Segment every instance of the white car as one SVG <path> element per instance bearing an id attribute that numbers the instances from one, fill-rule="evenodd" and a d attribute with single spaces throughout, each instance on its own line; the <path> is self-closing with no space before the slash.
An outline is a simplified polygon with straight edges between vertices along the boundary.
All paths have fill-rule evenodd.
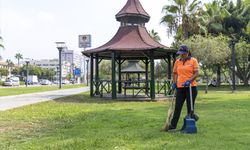
<path id="1" fill-rule="evenodd" d="M 41 81 L 40 84 L 43 85 L 51 85 L 52 84 L 51 81 L 45 79 Z"/>
<path id="2" fill-rule="evenodd" d="M 20 84 L 19 82 L 19 78 L 15 77 L 7 79 L 4 83 L 5 86 L 19 86 Z"/>
<path id="3" fill-rule="evenodd" d="M 70 84 L 70 81 L 68 80 L 62 80 L 62 84 Z"/>

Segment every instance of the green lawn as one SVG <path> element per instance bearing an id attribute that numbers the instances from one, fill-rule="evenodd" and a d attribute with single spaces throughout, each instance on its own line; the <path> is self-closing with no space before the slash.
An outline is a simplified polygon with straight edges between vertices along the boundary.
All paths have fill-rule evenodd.
<path id="1" fill-rule="evenodd" d="M 0 88 L 0 96 L 5 96 L 16 95 L 32 93 L 39 92 L 50 91 L 54 90 L 58 90 L 58 86 L 57 85 L 53 85 L 51 86 L 34 86 L 22 87 L 18 87 Z M 72 85 L 72 84 L 70 85 L 62 85 L 62 89 L 77 88 L 83 87 L 85 85 L 81 84 L 76 84 Z"/>
<path id="2" fill-rule="evenodd" d="M 249 149 L 250 141 L 250 91 L 238 91 L 233 94 L 228 91 L 216 91 L 212 91 L 205 95 L 203 91 L 200 91 L 197 101 L 196 109 L 201 119 L 197 123 L 198 133 L 194 135 L 189 135 L 178 133 L 158 132 L 166 120 L 167 110 L 170 105 L 170 101 L 156 102 L 130 102 L 112 101 L 96 99 L 90 99 L 86 93 L 29 106 L 2 112 L 0 112 L 0 149 L 21 149 L 25 150 L 32 149 L 50 150 L 73 149 L 89 149 L 93 150 L 100 149 L 131 150 L 129 149 L 140 150 L 151 150 L 174 149 L 187 150 L 194 149 L 198 150 L 209 149 L 224 150 L 233 149 L 244 150 Z M 186 111 L 186 107 L 183 108 L 182 118 L 184 117 Z M 181 118 L 178 128 L 181 127 L 183 120 Z"/>

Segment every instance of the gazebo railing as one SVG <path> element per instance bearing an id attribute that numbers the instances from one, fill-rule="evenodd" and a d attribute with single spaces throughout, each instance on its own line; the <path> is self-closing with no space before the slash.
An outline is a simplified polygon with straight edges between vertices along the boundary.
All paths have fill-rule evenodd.
<path id="1" fill-rule="evenodd" d="M 128 96 L 136 97 L 139 95 L 143 95 L 147 97 L 150 97 L 150 80 L 146 81 L 147 80 L 122 80 L 120 81 L 116 81 L 117 85 L 117 89 L 119 89 L 118 84 L 119 86 L 118 82 L 120 82 L 122 87 L 121 87 L 123 91 L 121 91 L 125 97 Z M 104 94 L 108 94 L 112 93 L 112 84 L 111 80 L 95 80 L 94 82 L 93 80 L 94 88 L 94 94 L 103 97 Z M 156 88 L 155 90 L 156 94 L 164 94 L 165 96 L 170 95 L 170 92 L 172 80 L 156 80 L 155 84 Z"/>
<path id="2" fill-rule="evenodd" d="M 124 96 L 127 96 L 127 91 L 128 89 L 131 93 L 132 91 L 132 97 L 136 97 L 137 96 L 141 93 L 145 93 L 142 95 L 148 96 L 146 97 L 150 97 L 149 93 L 150 81 L 142 80 L 123 80 L 121 81 L 124 92 Z"/>
<path id="3" fill-rule="evenodd" d="M 100 97 L 104 97 L 103 96 L 104 93 L 108 93 L 108 94 L 112 92 L 111 84 L 111 80 L 96 80 L 95 82 L 94 80 L 95 90 L 94 94 L 96 95 L 100 95 Z"/>
<path id="4" fill-rule="evenodd" d="M 157 80 L 156 83 L 156 93 L 159 94 L 164 94 L 165 96 L 170 95 L 171 86 L 172 80 Z"/>

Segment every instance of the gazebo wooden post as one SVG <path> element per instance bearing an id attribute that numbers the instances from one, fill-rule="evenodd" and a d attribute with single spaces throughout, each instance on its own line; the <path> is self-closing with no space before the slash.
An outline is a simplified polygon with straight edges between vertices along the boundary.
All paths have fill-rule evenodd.
<path id="1" fill-rule="evenodd" d="M 99 87 L 100 83 L 99 78 L 99 55 L 97 54 L 94 56 L 96 57 L 95 60 L 95 74 L 96 88 L 96 95 L 97 95 L 101 94 L 99 92 Z"/>
<path id="2" fill-rule="evenodd" d="M 118 93 L 122 93 L 122 89 L 121 76 L 121 59 L 119 56 L 118 63 Z"/>
<path id="3" fill-rule="evenodd" d="M 172 65 L 171 61 L 171 57 L 172 56 L 168 55 L 168 79 L 171 80 L 172 68 L 172 66 L 171 63 Z"/>
<path id="4" fill-rule="evenodd" d="M 173 56 L 173 65 L 175 63 L 176 59 L 176 54 L 171 55 Z"/>
<path id="5" fill-rule="evenodd" d="M 146 94 L 148 94 L 148 65 L 149 63 L 148 58 L 146 58 L 145 63 L 145 73 L 146 87 Z"/>
<path id="6" fill-rule="evenodd" d="M 154 68 L 154 53 L 152 50 L 150 53 L 150 68 L 151 74 L 150 89 L 150 94 L 151 100 L 154 100 L 155 98 L 155 83 Z"/>
<path id="7" fill-rule="evenodd" d="M 116 99 L 117 98 L 116 91 L 116 83 L 115 68 L 116 64 L 115 55 L 116 54 L 114 50 L 111 54 L 112 56 L 110 57 L 112 57 L 111 61 L 112 67 L 112 99 Z"/>
<path id="8" fill-rule="evenodd" d="M 94 83 L 93 78 L 93 73 L 94 75 L 93 70 L 93 65 L 94 67 L 93 62 L 93 53 L 91 53 L 90 56 L 90 96 L 93 97 L 94 96 L 94 92 L 93 81 Z"/>

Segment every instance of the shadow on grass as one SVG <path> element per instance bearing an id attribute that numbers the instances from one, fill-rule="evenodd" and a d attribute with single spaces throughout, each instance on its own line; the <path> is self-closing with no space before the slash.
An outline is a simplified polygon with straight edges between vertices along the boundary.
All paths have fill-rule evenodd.
<path id="1" fill-rule="evenodd" d="M 213 87 L 209 86 L 208 89 L 208 91 L 228 91 L 228 92 L 232 91 L 232 87 L 229 85 L 222 85 L 218 87 Z M 236 87 L 236 91 L 249 91 L 250 89 L 250 85 L 246 86 L 242 85 L 237 85 Z M 199 85 L 198 88 L 198 90 L 203 91 L 205 91 L 206 87 L 205 85 Z"/>
<path id="2" fill-rule="evenodd" d="M 72 103 L 96 103 L 100 104 L 113 103 L 132 102 L 157 102 L 157 100 L 151 100 L 140 98 L 123 98 L 125 99 L 120 98 L 115 100 L 113 100 L 110 98 L 91 97 L 89 96 L 89 92 L 84 92 L 86 93 L 83 93 L 75 95 L 65 97 L 54 99 L 55 102 Z"/>

